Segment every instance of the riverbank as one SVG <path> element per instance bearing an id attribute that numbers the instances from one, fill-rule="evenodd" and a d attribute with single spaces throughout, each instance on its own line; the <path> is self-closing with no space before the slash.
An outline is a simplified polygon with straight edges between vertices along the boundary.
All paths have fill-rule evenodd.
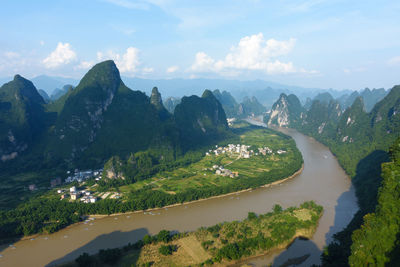
<path id="1" fill-rule="evenodd" d="M 289 130 L 284 133 L 293 137 L 304 159 L 304 168 L 298 176 L 280 186 L 265 187 L 249 192 L 241 193 L 239 198 L 233 195 L 190 204 L 185 208 L 184 206 L 169 208 L 150 214 L 139 213 L 128 216 L 124 215 L 96 220 L 92 223 L 76 225 L 49 235 L 44 235 L 32 241 L 26 240 L 14 243 L 16 249 L 6 246 L 1 252 L 0 265 L 9 266 L 37 266 L 54 265 L 73 261 L 80 255 L 84 253 L 91 255 L 96 253 L 101 249 L 123 247 L 129 243 L 134 243 L 143 238 L 146 234 L 153 235 L 164 229 L 181 233 L 194 231 L 203 226 L 207 227 L 225 221 L 243 220 L 251 210 L 259 215 L 272 210 L 276 202 L 284 208 L 297 205 L 306 201 L 314 200 L 325 208 L 313 238 L 307 241 L 297 238 L 289 248 L 249 260 L 248 264 L 255 266 L 265 266 L 274 262 L 278 266 L 283 264 L 289 259 L 295 259 L 308 254 L 309 258 L 300 266 L 309 266 L 320 263 L 321 250 L 332 240 L 333 235 L 347 225 L 358 208 L 351 182 L 327 147 L 296 131 Z M 43 251 L 52 251 L 44 254 Z"/>
<path id="2" fill-rule="evenodd" d="M 154 212 L 170 208 L 192 204 L 209 200 L 221 198 L 229 196 L 237 195 L 246 192 L 250 192 L 259 188 L 269 188 L 283 183 L 289 180 L 294 178 L 300 174 L 301 174 L 304 168 L 304 164 L 302 164 L 301 168 L 293 174 L 288 177 L 279 180 L 274 182 L 263 185 L 257 188 L 250 188 L 225 194 L 213 196 L 208 198 L 201 199 L 180 203 L 178 203 L 161 207 L 143 210 L 133 211 L 129 211 L 125 213 L 115 213 L 107 215 L 101 214 L 94 214 L 85 216 L 85 219 L 100 219 L 104 218 L 117 216 L 134 214 L 138 214 L 146 212 Z M 18 237 L 11 239 L 6 240 L 8 241 L 1 242 L 1 244 L 5 244 L 12 243 L 19 241 L 28 240 L 32 240 L 37 238 L 45 234 L 41 233 L 31 235 Z M 80 224 L 84 224 L 84 222 L 77 222 L 66 227 L 63 229 L 69 229 L 74 227 Z"/>
<path id="3" fill-rule="evenodd" d="M 190 201 L 186 202 L 173 204 L 161 207 L 154 208 L 143 210 L 135 211 L 131 211 L 124 213 L 116 213 L 108 215 L 99 214 L 89 215 L 88 218 L 100 219 L 101 218 L 116 216 L 133 214 L 147 212 L 159 211 L 159 210 L 171 208 L 175 207 L 180 206 L 196 203 L 213 199 L 216 199 L 225 197 L 235 195 L 246 192 L 250 192 L 259 188 L 267 188 L 275 186 L 283 183 L 301 174 L 304 168 L 304 164 L 302 164 L 301 168 L 293 174 L 290 176 L 271 183 L 266 184 L 256 188 L 250 188 L 224 194 L 213 196 L 207 198 Z"/>

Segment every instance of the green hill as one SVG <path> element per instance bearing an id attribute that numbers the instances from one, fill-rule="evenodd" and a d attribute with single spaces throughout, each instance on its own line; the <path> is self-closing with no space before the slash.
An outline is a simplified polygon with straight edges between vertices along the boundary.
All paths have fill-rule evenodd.
<path id="1" fill-rule="evenodd" d="M 244 98 L 242 102 L 239 106 L 238 115 L 239 117 L 244 118 L 253 115 L 257 116 L 263 114 L 266 110 L 266 108 L 259 102 L 255 96 L 250 97 L 252 98 L 246 97 Z"/>
<path id="2" fill-rule="evenodd" d="M 293 127 L 300 123 L 302 115 L 304 109 L 301 105 L 300 101 L 296 96 L 292 94 L 288 95 L 282 93 L 277 101 L 273 105 L 270 112 L 263 120 L 269 125 L 276 125 L 286 127 Z"/>
<path id="3" fill-rule="evenodd" d="M 370 112 L 366 112 L 365 97 L 357 96 L 351 105 L 343 113 L 338 101 L 333 100 L 329 102 L 313 101 L 308 111 L 303 112 L 299 123 L 290 123 L 289 117 L 297 116 L 298 112 L 289 111 L 286 99 L 281 97 L 274 105 L 271 115 L 276 114 L 276 122 L 269 120 L 271 124 L 278 124 L 283 121 L 288 122 L 281 126 L 293 127 L 327 145 L 337 157 L 340 164 L 351 177 L 355 187 L 360 209 L 346 229 L 336 234 L 335 239 L 325 250 L 322 258 L 324 266 L 348 266 L 348 259 L 351 254 L 350 262 L 351 266 L 365 266 L 370 265 L 383 266 L 383 262 L 392 261 L 396 258 L 395 244 L 399 239 L 398 223 L 394 223 L 400 216 L 392 209 L 394 204 L 398 202 L 398 190 L 393 188 L 396 184 L 387 172 L 387 167 L 381 168 L 382 163 L 388 161 L 389 146 L 400 136 L 400 86 L 394 86 L 383 99 L 376 104 Z M 376 242 L 383 236 L 390 236 L 390 238 L 383 237 L 384 242 Z M 386 225 L 387 232 L 382 229 L 381 225 Z M 375 211 L 377 213 L 370 215 L 365 215 Z"/>
<path id="4" fill-rule="evenodd" d="M 180 139 L 185 150 L 205 144 L 207 142 L 215 141 L 223 137 L 228 131 L 228 127 L 225 113 L 219 101 L 215 97 L 211 91 L 205 90 L 202 97 L 195 96 L 183 97 L 181 103 L 176 106 L 174 114 L 174 118 L 180 134 Z"/>
<path id="5" fill-rule="evenodd" d="M 225 112 L 227 117 L 231 118 L 232 117 L 236 117 L 238 114 L 239 109 L 239 105 L 234 98 L 230 93 L 226 91 L 222 91 L 222 94 L 220 90 L 217 89 L 213 91 L 214 96 L 216 97 L 221 104 Z"/>
<path id="6" fill-rule="evenodd" d="M 44 111 L 44 101 L 32 83 L 19 75 L 16 75 L 13 80 L 3 85 L 0 89 L 0 151 L 1 163 L 18 157 L 22 152 L 28 150 L 31 146 L 32 142 L 42 133 L 46 125 L 46 115 Z"/>
<path id="7" fill-rule="evenodd" d="M 82 167 L 96 166 L 103 164 L 105 160 L 115 155 L 124 157 L 133 152 L 144 150 L 162 143 L 164 146 L 173 145 L 174 134 L 167 133 L 164 128 L 164 121 L 168 119 L 168 113 L 162 105 L 161 98 L 156 88 L 153 93 L 159 97 L 158 103 L 154 94 L 152 100 L 140 91 L 133 91 L 126 87 L 121 80 L 119 72 L 113 61 L 105 61 L 94 66 L 83 78 L 79 84 L 65 99 L 61 98 L 59 102 L 64 101 L 63 105 L 54 128 L 50 131 L 46 149 L 46 158 L 50 157 L 74 163 Z"/>
<path id="8" fill-rule="evenodd" d="M 150 98 L 141 91 L 134 91 L 125 86 L 121 79 L 119 71 L 113 61 L 106 61 L 96 65 L 85 75 L 76 88 L 71 89 L 57 100 L 46 104 L 31 82 L 18 76 L 11 82 L 4 85 L 0 91 L 0 129 L 1 155 L 0 167 L 2 171 L 1 180 L 20 185 L 21 190 L 29 183 L 43 181 L 43 185 L 56 176 L 64 177 L 67 170 L 100 168 L 111 158 L 116 156 L 125 161 L 133 154 L 140 152 L 148 152 L 157 163 L 174 160 L 185 152 L 206 145 L 212 144 L 229 133 L 225 113 L 221 105 L 210 91 L 205 91 L 202 97 L 193 96 L 184 98 L 172 116 L 164 107 L 160 93 L 154 87 Z M 29 178 L 20 179 L 22 173 L 30 173 Z"/>

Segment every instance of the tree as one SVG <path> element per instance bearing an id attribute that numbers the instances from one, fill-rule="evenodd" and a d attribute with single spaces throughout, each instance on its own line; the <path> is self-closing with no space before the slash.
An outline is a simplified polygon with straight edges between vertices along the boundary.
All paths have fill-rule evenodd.
<path id="1" fill-rule="evenodd" d="M 256 214 L 253 212 L 248 212 L 248 218 L 247 216 L 248 220 L 253 220 L 258 218 Z"/>
<path id="2" fill-rule="evenodd" d="M 273 208 L 273 211 L 274 213 L 278 213 L 282 212 L 283 209 L 282 208 L 279 204 L 275 204 Z"/>
<path id="3" fill-rule="evenodd" d="M 161 245 L 159 249 L 159 251 L 161 254 L 166 256 L 167 255 L 172 255 L 172 253 L 176 250 L 176 246 L 172 245 Z"/>
<path id="4" fill-rule="evenodd" d="M 158 234 L 157 237 L 157 241 L 159 242 L 163 241 L 162 242 L 168 243 L 169 242 L 171 237 L 170 235 L 170 231 L 165 230 L 161 230 Z"/>

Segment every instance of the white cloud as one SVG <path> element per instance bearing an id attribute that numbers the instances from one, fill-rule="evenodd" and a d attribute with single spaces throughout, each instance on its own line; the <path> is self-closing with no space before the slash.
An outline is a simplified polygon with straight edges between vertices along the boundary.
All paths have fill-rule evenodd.
<path id="1" fill-rule="evenodd" d="M 230 51 L 223 60 L 215 60 L 203 52 L 199 52 L 196 54 L 194 63 L 190 68 L 191 71 L 198 72 L 232 73 L 232 70 L 251 70 L 264 71 L 269 74 L 276 74 L 293 73 L 297 72 L 302 73 L 314 73 L 317 71 L 307 71 L 303 69 L 297 69 L 292 62 L 282 62 L 276 59 L 275 58 L 289 54 L 293 49 L 296 42 L 294 38 L 284 41 L 280 41 L 273 39 L 265 40 L 263 34 L 259 32 L 259 34 L 243 37 L 239 42 L 237 46 L 233 46 Z"/>
<path id="2" fill-rule="evenodd" d="M 125 54 L 121 55 L 112 51 L 108 51 L 107 53 L 97 52 L 97 57 L 99 61 L 110 59 L 114 60 L 116 64 L 120 71 L 121 72 L 137 72 L 138 70 L 137 68 L 141 63 L 139 59 L 139 49 L 138 49 L 134 47 L 128 47 L 126 50 Z"/>
<path id="3" fill-rule="evenodd" d="M 213 59 L 205 53 L 203 52 L 198 52 L 195 57 L 195 61 L 193 64 L 190 69 L 193 71 L 197 72 L 201 72 L 212 71 L 216 68 L 214 68 L 214 64 L 215 60 Z"/>
<path id="4" fill-rule="evenodd" d="M 395 56 L 397 57 L 394 57 L 388 60 L 387 64 L 388 62 L 388 64 L 393 66 L 394 65 L 400 65 L 400 56 Z"/>
<path id="5" fill-rule="evenodd" d="M 150 67 L 146 67 L 142 69 L 142 72 L 145 74 L 149 74 L 155 71 L 154 70 L 154 69 Z"/>
<path id="6" fill-rule="evenodd" d="M 91 68 L 94 64 L 94 62 L 90 61 L 81 61 L 79 65 L 75 67 L 77 68 L 75 69 L 87 69 Z"/>
<path id="7" fill-rule="evenodd" d="M 76 54 L 71 48 L 71 47 L 69 43 L 65 43 L 59 42 L 56 49 L 47 57 L 42 61 L 44 64 L 46 68 L 55 68 L 65 64 L 67 64 L 77 59 L 77 55 Z"/>
<path id="8" fill-rule="evenodd" d="M 39 42 L 41 46 L 44 46 L 45 44 L 46 43 L 42 40 Z"/>
<path id="9" fill-rule="evenodd" d="M 167 68 L 166 71 L 168 73 L 173 73 L 177 71 L 178 69 L 179 71 L 179 67 L 177 66 L 171 66 Z"/>

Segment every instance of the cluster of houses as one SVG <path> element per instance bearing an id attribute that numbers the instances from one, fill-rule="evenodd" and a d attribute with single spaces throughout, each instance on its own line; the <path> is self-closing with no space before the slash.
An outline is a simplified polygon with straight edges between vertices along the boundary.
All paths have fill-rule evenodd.
<path id="1" fill-rule="evenodd" d="M 96 197 L 91 195 L 91 192 L 84 190 L 78 191 L 75 186 L 72 186 L 69 190 L 69 195 L 71 200 L 76 200 L 81 199 L 79 200 L 85 203 L 94 203 L 98 200 L 97 199 Z M 61 200 L 67 198 L 68 196 L 65 192 L 64 190 L 60 189 L 56 191 L 58 192 L 57 193 L 61 194 Z"/>
<path id="2" fill-rule="evenodd" d="M 271 154 L 274 152 L 268 147 L 264 147 L 262 148 L 258 148 L 259 153 L 265 156 L 267 154 Z"/>
<path id="3" fill-rule="evenodd" d="M 67 177 L 65 181 L 65 183 L 70 183 L 76 181 L 81 182 L 88 179 L 95 177 L 96 181 L 100 180 L 101 179 L 101 175 L 103 171 L 103 169 L 100 169 L 92 171 L 93 170 L 80 171 L 77 169 L 76 168 L 73 174 L 73 175 Z M 67 170 L 67 174 L 71 174 L 71 172 Z"/>
<path id="4" fill-rule="evenodd" d="M 215 150 L 210 150 L 206 152 L 206 156 L 211 156 L 209 155 L 214 154 L 217 156 L 228 153 L 230 155 L 235 153 L 240 155 L 240 157 L 245 158 L 249 158 L 254 155 L 258 156 L 256 155 L 263 154 L 261 155 L 273 154 L 273 150 L 268 147 L 264 147 L 258 148 L 258 152 L 254 152 L 253 150 L 249 150 L 250 146 L 246 145 L 236 144 L 229 144 L 228 146 L 224 147 L 220 147 L 216 146 Z M 287 152 L 284 150 L 277 150 L 278 155 L 279 154 L 283 154 Z"/>
<path id="5" fill-rule="evenodd" d="M 227 153 L 231 154 L 236 153 L 240 155 L 241 157 L 246 158 L 250 158 L 250 156 L 254 154 L 254 151 L 252 150 L 247 150 L 251 147 L 250 146 L 237 144 L 238 145 L 230 144 L 228 146 L 224 147 L 220 147 L 216 146 L 216 149 L 212 150 L 210 150 L 205 154 L 208 156 L 213 153 L 214 154 L 217 156 Z"/>
<path id="6" fill-rule="evenodd" d="M 237 172 L 232 172 L 231 170 L 227 169 L 226 170 L 223 166 L 213 165 L 213 169 L 215 170 L 215 174 L 223 176 L 226 176 L 232 178 L 238 177 L 239 173 Z"/>

